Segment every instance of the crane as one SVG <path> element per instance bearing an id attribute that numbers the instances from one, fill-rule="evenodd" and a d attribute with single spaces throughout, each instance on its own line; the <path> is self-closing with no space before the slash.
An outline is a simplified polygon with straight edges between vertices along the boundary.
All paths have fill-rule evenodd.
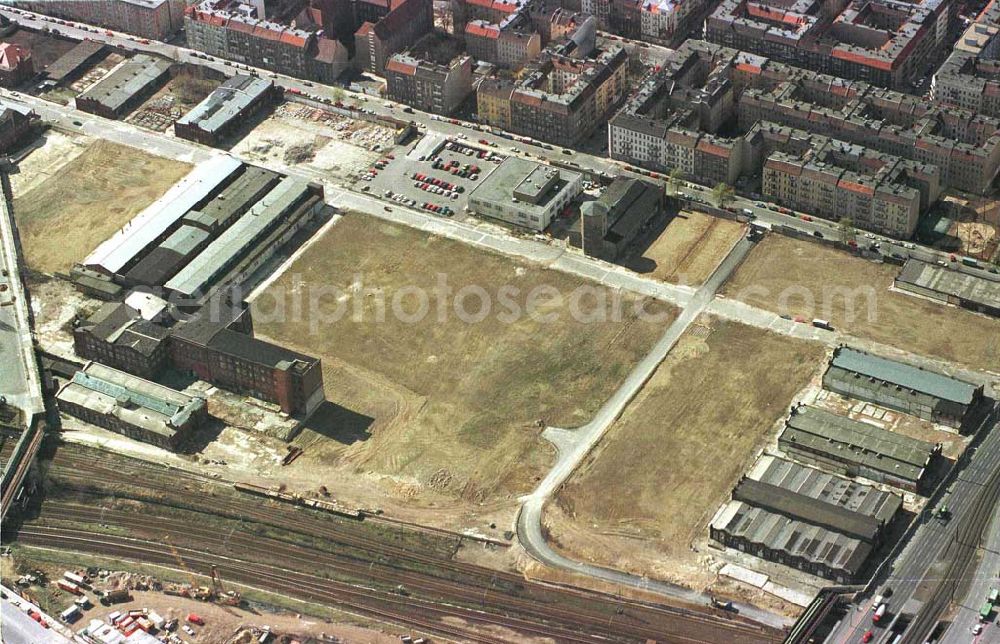
<path id="1" fill-rule="evenodd" d="M 224 605 L 237 606 L 241 603 L 241 596 L 239 592 L 235 591 L 226 591 L 223 583 L 221 574 L 216 565 L 212 565 L 211 572 L 214 592 L 218 602 Z"/>
<path id="2" fill-rule="evenodd" d="M 170 541 L 169 535 L 165 535 L 164 540 L 178 564 L 183 571 L 188 576 L 192 593 L 194 598 L 200 600 L 210 600 L 213 595 L 212 590 L 205 586 L 198 586 L 197 581 L 194 575 L 186 565 L 176 547 Z"/>

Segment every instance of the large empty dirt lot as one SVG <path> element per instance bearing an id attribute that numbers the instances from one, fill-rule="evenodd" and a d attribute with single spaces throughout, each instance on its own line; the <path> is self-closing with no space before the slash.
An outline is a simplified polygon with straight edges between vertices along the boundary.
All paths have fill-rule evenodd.
<path id="1" fill-rule="evenodd" d="M 548 301 L 536 310 L 535 320 L 526 315 L 507 320 L 500 287 L 520 289 L 511 299 L 526 309 L 528 292 L 543 283 L 569 297 L 575 288 L 590 283 L 434 236 L 351 213 L 333 226 L 253 303 L 256 333 L 322 357 L 327 398 L 334 404 L 316 414 L 296 441 L 307 449 L 296 465 L 304 463 L 341 495 L 350 487 L 377 500 L 408 499 L 426 505 L 448 506 L 455 501 L 494 501 L 501 505 L 529 489 L 551 462 L 552 450 L 541 437 L 539 423 L 570 427 L 585 423 L 669 324 L 675 313 L 658 302 L 646 302 L 649 312 L 660 312 L 662 320 L 636 320 L 631 298 L 622 296 L 625 311 L 621 321 L 576 321 L 569 316 L 570 304 Z M 454 298 L 430 298 L 430 311 L 424 320 L 404 321 L 392 313 L 392 300 L 405 287 L 434 289 L 442 275 L 455 294 L 465 287 L 481 286 L 494 302 L 492 313 L 480 322 L 463 322 L 448 305 L 441 320 L 437 302 L 453 303 Z M 328 285 L 345 291 L 322 295 L 321 314 L 332 317 L 337 302 L 344 304 L 345 316 L 323 323 L 319 315 L 310 315 L 308 300 Z M 383 296 L 389 310 L 383 322 L 376 322 L 376 302 Z M 278 301 L 288 302 L 283 321 L 271 319 Z M 290 294 L 302 295 L 302 314 L 296 316 Z M 410 294 L 404 301 L 408 313 L 416 310 L 417 296 Z M 477 311 L 479 299 L 471 296 L 465 310 Z M 551 322 L 537 319 L 540 314 L 554 314 Z"/>
<path id="2" fill-rule="evenodd" d="M 1000 371 L 1000 321 L 917 297 L 889 290 L 899 267 L 869 262 L 832 249 L 778 235 L 769 235 L 750 255 L 726 286 L 724 294 L 776 312 L 828 319 L 839 330 L 915 353 L 958 362 L 976 368 Z"/>
<path id="3" fill-rule="evenodd" d="M 553 543 L 578 558 L 703 588 L 713 578 L 692 548 L 692 543 L 707 537 L 707 523 L 758 452 L 770 440 L 796 394 L 820 374 L 824 351 L 820 345 L 778 336 L 756 328 L 702 317 L 690 328 L 614 426 L 558 494 L 545 518 Z"/>
<path id="4" fill-rule="evenodd" d="M 354 176 L 380 157 L 372 148 L 387 150 L 393 146 L 393 133 L 385 127 L 337 115 L 330 112 L 295 103 L 286 103 L 279 106 L 271 116 L 259 124 L 233 147 L 233 152 L 255 162 L 284 164 L 289 167 L 299 165 L 333 174 L 344 179 Z"/>
<path id="5" fill-rule="evenodd" d="M 24 191 L 15 190 L 14 208 L 27 263 L 30 268 L 45 273 L 66 272 L 99 244 L 162 194 L 191 169 L 191 165 L 151 155 L 137 149 L 98 140 L 63 165 L 52 159 L 35 165 L 45 175 L 39 183 L 29 175 L 33 155 L 46 154 L 44 147 L 32 153 L 22 165 Z"/>
<path id="6" fill-rule="evenodd" d="M 631 256 L 625 264 L 632 269 L 653 278 L 673 283 L 699 286 L 705 281 L 743 233 L 743 227 L 736 222 L 692 211 L 681 211 L 640 256 Z"/>

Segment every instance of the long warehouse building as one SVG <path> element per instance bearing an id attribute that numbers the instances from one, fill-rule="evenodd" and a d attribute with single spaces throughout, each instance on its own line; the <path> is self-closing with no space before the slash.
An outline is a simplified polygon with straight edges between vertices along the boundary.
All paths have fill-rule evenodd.
<path id="1" fill-rule="evenodd" d="M 167 290 L 187 298 L 189 302 L 204 301 L 214 287 L 238 282 L 248 276 L 270 258 L 276 250 L 315 216 L 323 206 L 323 188 L 317 184 L 304 182 L 294 178 L 285 178 L 248 211 L 206 247 L 164 285 Z"/>
<path id="2" fill-rule="evenodd" d="M 119 119 L 136 107 L 160 88 L 169 77 L 172 61 L 143 54 L 138 54 L 132 58 L 122 61 L 108 74 L 92 85 L 75 99 L 77 109 L 111 119 Z"/>
<path id="3" fill-rule="evenodd" d="M 941 445 L 915 439 L 815 407 L 802 405 L 793 409 L 778 440 L 779 448 L 795 459 L 849 476 L 859 476 L 910 491 L 919 491 L 926 473 L 941 450 Z"/>
<path id="4" fill-rule="evenodd" d="M 206 399 L 189 395 L 92 361 L 59 390 L 57 399 L 60 410 L 85 421 L 126 436 L 172 450 L 176 449 L 183 439 L 208 420 Z"/>
<path id="5" fill-rule="evenodd" d="M 900 496 L 770 455 L 763 457 L 733 491 L 732 500 L 722 506 L 710 524 L 710 537 L 726 546 L 842 583 L 849 583 L 857 578 L 869 556 L 882 542 L 887 529 L 903 506 Z"/>
<path id="6" fill-rule="evenodd" d="M 894 282 L 896 288 L 992 316 L 1000 317 L 1000 275 L 983 272 L 977 275 L 966 271 L 960 267 L 946 268 L 911 258 L 906 263 Z"/>
<path id="7" fill-rule="evenodd" d="M 983 387 L 949 376 L 845 347 L 841 347 L 836 350 L 823 380 L 824 387 L 839 394 L 870 402 L 927 420 L 957 428 L 961 426 L 967 412 L 982 400 Z"/>
<path id="8" fill-rule="evenodd" d="M 248 166 L 245 171 L 200 209 L 188 211 L 180 221 L 181 225 L 168 237 L 144 256 L 122 276 L 122 282 L 128 286 L 162 286 L 176 274 L 217 236 L 263 198 L 280 181 L 280 174 L 255 166 Z"/>
<path id="9" fill-rule="evenodd" d="M 109 276 L 119 275 L 140 258 L 144 250 L 157 242 L 166 238 L 176 224 L 191 210 L 208 198 L 241 169 L 242 162 L 230 156 L 220 155 L 199 164 L 162 196 L 133 218 L 127 225 L 97 247 L 83 262 L 84 266 Z"/>

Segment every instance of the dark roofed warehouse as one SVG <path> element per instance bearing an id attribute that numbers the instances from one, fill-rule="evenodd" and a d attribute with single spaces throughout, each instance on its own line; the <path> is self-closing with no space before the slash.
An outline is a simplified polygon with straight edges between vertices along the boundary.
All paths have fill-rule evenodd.
<path id="1" fill-rule="evenodd" d="M 710 524 L 711 538 L 727 546 L 843 583 L 855 580 L 872 552 L 882 541 L 887 528 L 894 520 L 902 506 L 902 499 L 898 496 L 774 456 L 764 455 L 733 491 L 732 499 L 720 508 Z"/>
<path id="2" fill-rule="evenodd" d="M 959 428 L 968 410 L 978 404 L 983 395 L 983 388 L 956 378 L 845 347 L 836 350 L 823 380 L 824 387 L 839 394 L 870 402 L 934 422 Z"/>

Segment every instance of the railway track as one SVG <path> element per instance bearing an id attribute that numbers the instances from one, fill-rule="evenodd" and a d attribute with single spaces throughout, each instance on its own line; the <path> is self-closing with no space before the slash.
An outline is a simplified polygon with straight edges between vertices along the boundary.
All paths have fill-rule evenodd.
<path id="1" fill-rule="evenodd" d="M 708 616 L 694 615 L 683 616 L 647 608 L 623 607 L 621 614 L 595 610 L 587 605 L 576 605 L 572 610 L 555 600 L 541 601 L 514 596 L 499 589 L 482 591 L 420 574 L 405 572 L 377 562 L 361 561 L 236 531 L 223 535 L 209 528 L 198 528 L 185 521 L 169 520 L 126 512 L 105 511 L 53 502 L 44 514 L 46 520 L 96 524 L 103 522 L 154 538 L 167 534 L 175 545 L 194 542 L 198 544 L 198 553 L 211 553 L 225 557 L 229 551 L 255 554 L 257 559 L 278 565 L 284 570 L 308 570 L 328 572 L 334 576 L 389 589 L 401 584 L 414 596 L 429 597 L 458 606 L 477 603 L 475 610 L 535 624 L 553 622 L 563 625 L 564 635 L 583 629 L 590 634 L 600 634 L 609 640 L 620 636 L 642 640 L 662 638 L 665 632 L 679 634 L 687 633 L 685 641 L 701 642 L 740 641 L 759 641 L 760 629 L 735 622 L 722 627 Z M 29 530 L 44 528 L 33 524 Z"/>
<path id="2" fill-rule="evenodd" d="M 683 642 L 778 642 L 782 635 L 778 632 L 732 616 L 630 600 L 597 592 L 539 584 L 514 573 L 496 571 L 375 539 L 356 522 L 297 507 L 234 494 L 231 488 L 208 477 L 161 468 L 140 461 L 118 463 L 88 456 L 87 450 L 60 448 L 49 470 L 60 486 L 78 490 L 85 496 L 131 498 L 121 487 L 141 482 L 142 501 L 152 505 L 160 504 L 192 513 L 198 512 L 242 522 L 228 534 L 221 534 L 188 517 L 156 516 L 155 507 L 144 509 L 144 513 L 103 510 L 60 501 L 44 502 L 40 520 L 78 523 L 112 523 L 154 542 L 169 533 L 174 544 L 193 540 L 200 555 L 228 557 L 231 552 L 254 553 L 259 561 L 289 569 L 297 567 L 308 572 L 324 571 L 355 583 L 393 589 L 399 584 L 429 600 L 442 602 L 457 610 L 470 610 L 502 620 L 507 627 L 513 619 L 527 628 L 543 628 L 559 632 L 563 642 L 576 637 L 629 640 L 652 639 Z M 296 541 L 261 536 L 242 528 L 244 522 L 254 527 L 267 526 L 317 539 L 328 545 L 316 549 Z M 18 537 L 25 540 L 40 539 L 39 531 L 56 528 L 29 523 Z M 195 496 L 198 504 L 177 502 Z M 109 539 L 104 534 L 91 536 L 97 539 Z"/>
<path id="3" fill-rule="evenodd" d="M 405 597 L 255 561 L 226 557 L 176 545 L 187 565 L 209 569 L 215 564 L 233 582 L 308 601 L 337 606 L 351 612 L 464 641 L 493 642 L 506 638 L 482 634 L 484 628 L 503 629 L 517 632 L 509 638 L 517 642 L 528 637 L 546 637 L 558 642 L 581 643 L 616 641 L 638 641 L 642 639 L 626 634 L 591 632 L 507 616 L 499 616 L 471 608 L 433 602 L 412 596 Z M 71 550 L 173 567 L 173 554 L 164 546 L 155 542 L 108 535 L 97 536 L 82 530 L 38 526 L 21 529 L 20 540 L 27 545 Z M 696 629 L 692 632 L 684 630 L 670 630 L 657 633 L 662 642 L 696 643 L 721 641 L 707 638 Z M 753 640 L 738 638 L 724 641 L 745 642 Z M 469 626 L 454 624 L 460 619 Z M 619 627 L 612 623 L 607 625 L 614 629 Z"/>
<path id="4" fill-rule="evenodd" d="M 938 621 L 953 599 L 960 581 L 966 578 L 973 563 L 985 527 L 992 515 L 992 509 L 1000 498 L 1000 469 L 991 475 L 980 491 L 973 505 L 963 516 L 967 518 L 957 530 L 953 540 L 945 551 L 945 556 L 948 560 L 948 566 L 932 595 L 925 604 L 904 634 L 901 644 L 918 644 L 927 640 Z"/>

